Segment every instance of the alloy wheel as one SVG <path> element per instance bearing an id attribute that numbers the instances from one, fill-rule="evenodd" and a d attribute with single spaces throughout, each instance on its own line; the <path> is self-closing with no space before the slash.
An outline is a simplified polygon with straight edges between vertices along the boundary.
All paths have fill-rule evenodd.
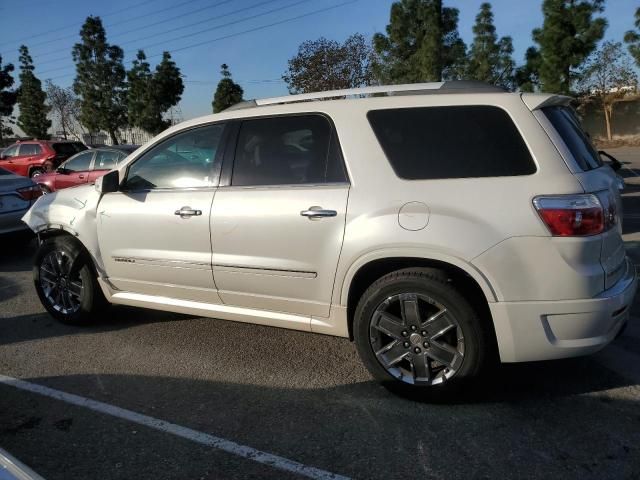
<path id="1" fill-rule="evenodd" d="M 389 374 L 402 382 L 414 385 L 434 385 L 439 384 L 453 377 L 460 368 L 464 358 L 464 338 L 462 329 L 452 313 L 445 306 L 424 294 L 410 293 L 392 295 L 378 305 L 371 318 L 369 331 L 371 346 L 378 361 Z"/>

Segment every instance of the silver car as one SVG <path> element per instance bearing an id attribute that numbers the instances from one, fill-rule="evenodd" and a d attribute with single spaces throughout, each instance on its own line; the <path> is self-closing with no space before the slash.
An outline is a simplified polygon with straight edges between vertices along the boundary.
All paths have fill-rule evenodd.
<path id="1" fill-rule="evenodd" d="M 29 232 L 29 228 L 21 219 L 38 197 L 42 196 L 42 191 L 38 185 L 29 178 L 17 175 L 0 167 L 0 234 L 5 234 L 17 232 Z"/>

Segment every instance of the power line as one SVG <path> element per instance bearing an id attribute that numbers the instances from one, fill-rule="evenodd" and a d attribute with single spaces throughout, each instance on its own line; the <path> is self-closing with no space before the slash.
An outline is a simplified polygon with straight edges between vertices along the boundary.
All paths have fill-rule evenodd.
<path id="1" fill-rule="evenodd" d="M 225 23 L 221 25 L 180 36 L 174 38 L 168 39 L 141 47 L 138 49 L 146 49 L 160 45 L 164 45 L 168 42 L 172 42 L 180 40 L 216 30 L 241 23 L 293 7 L 310 1 L 312 0 L 298 0 L 298 1 L 273 9 L 230 22 Z M 49 69 L 39 73 L 40 75 L 69 68 L 68 66 L 65 66 Z"/>
<path id="2" fill-rule="evenodd" d="M 250 6 L 220 15 L 203 20 L 179 27 L 167 30 L 154 34 L 141 37 L 123 42 L 117 42 L 121 46 L 156 37 L 161 35 L 163 36 L 169 33 L 187 28 L 192 28 L 193 26 L 233 15 L 234 14 L 239 13 L 264 5 L 276 2 L 282 0 L 266 0 Z M 56 62 L 67 59 L 69 58 L 68 54 L 63 56 L 50 59 L 43 62 L 38 62 L 38 66 Z M 214 6 L 217 6 L 234 0 L 226 0 Z M 147 28 L 150 26 L 154 26 L 161 22 L 156 22 L 158 23 L 142 27 L 141 29 Z M 185 14 L 186 15 L 190 15 L 196 11 Z M 169 19 L 170 21 L 174 19 Z"/>
<path id="3" fill-rule="evenodd" d="M 120 21 L 114 23 L 110 25 L 105 25 L 105 27 L 112 27 L 116 25 L 120 25 L 134 21 L 142 18 L 146 18 L 153 15 L 177 8 L 184 5 L 195 2 L 200 0 L 186 0 L 178 4 L 170 6 L 165 8 L 141 15 L 130 17 L 125 20 Z M 38 46 L 52 43 L 58 41 L 72 38 L 76 38 L 77 34 L 76 33 L 68 35 L 44 41 L 37 43 L 31 43 L 30 48 Z M 147 0 L 142 3 L 147 3 L 154 0 Z M 74 26 L 78 27 L 78 24 L 74 24 Z"/>
<path id="4" fill-rule="evenodd" d="M 171 50 L 171 53 L 182 51 L 231 38 L 237 37 L 246 34 L 251 33 L 287 23 L 329 11 L 344 6 L 358 2 L 360 0 L 350 0 L 317 10 L 268 24 L 212 39 Z M 50 81 L 75 75 L 73 73 L 69 73 L 67 74 L 49 78 Z M 162 53 L 158 53 L 147 56 L 147 58 L 152 58 L 162 56 Z"/>
<path id="5" fill-rule="evenodd" d="M 81 23 L 73 23 L 65 26 L 50 30 L 19 39 L 1 43 L 0 42 L 0 46 L 10 44 L 8 45 L 14 44 L 18 45 L 25 41 L 29 40 L 33 38 L 42 36 L 82 25 Z M 157 1 L 158 0 L 144 0 L 144 1 L 131 5 L 126 8 L 117 10 L 106 14 L 102 16 L 103 18 L 112 16 L 122 12 L 132 10 L 130 9 L 136 8 L 143 5 Z"/>
<path id="6" fill-rule="evenodd" d="M 234 0 L 225 0 L 178 15 L 146 25 L 141 26 L 136 28 L 136 31 L 147 29 L 164 23 L 176 21 L 176 19 L 195 14 L 209 9 L 218 7 L 224 4 L 232 2 Z M 54 50 L 45 51 L 32 57 L 35 59 L 48 55 L 48 53 L 60 50 L 58 49 L 52 49 Z M 44 62 L 40 62 L 40 65 L 54 62 L 58 60 L 67 58 L 66 54 L 65 56 L 47 60 Z M 122 33 L 117 33 L 114 35 L 109 35 L 109 39 L 117 38 L 132 32 L 130 30 Z M 135 39 L 133 40 L 128 40 L 124 42 L 119 42 L 119 45 L 125 45 L 138 40 Z M 166 30 L 158 34 L 154 36 L 165 34 L 169 31 Z M 191 24 L 178 28 L 187 28 L 195 24 Z M 111 27 L 113 25 L 109 25 L 104 28 Z M 219 18 L 227 15 L 223 15 L 218 17 Z M 270 0 L 273 1 L 280 1 L 278 0 Z"/>

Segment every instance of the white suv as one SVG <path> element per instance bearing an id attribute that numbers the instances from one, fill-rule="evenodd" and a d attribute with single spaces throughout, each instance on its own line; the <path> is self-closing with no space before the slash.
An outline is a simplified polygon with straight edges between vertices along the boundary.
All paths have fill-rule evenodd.
<path id="1" fill-rule="evenodd" d="M 508 93 L 494 87 L 470 82 L 447 82 L 327 92 L 245 102 L 224 112 L 182 123 L 159 135 L 92 186 L 82 186 L 42 197 L 23 219 L 42 240 L 34 269 L 36 291 L 47 310 L 62 322 L 85 324 L 108 302 L 349 337 L 372 375 L 389 386 L 444 392 L 475 377 L 493 356 L 507 363 L 584 355 L 601 349 L 623 329 L 636 289 L 635 267 L 627 260 L 621 235 L 618 177 L 600 158 L 581 129 L 566 96 Z"/>

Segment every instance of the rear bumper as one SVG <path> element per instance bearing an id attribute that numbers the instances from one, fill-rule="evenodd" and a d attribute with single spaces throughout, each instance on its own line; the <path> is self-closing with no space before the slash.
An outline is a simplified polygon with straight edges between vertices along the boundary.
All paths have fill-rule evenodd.
<path id="1" fill-rule="evenodd" d="M 613 287 L 594 298 L 578 300 L 543 302 L 499 302 L 490 304 L 502 362 L 517 362 L 547 360 L 584 355 L 598 351 L 612 341 L 627 321 L 637 286 L 636 270 L 633 264 L 627 258 L 625 274 Z"/>

